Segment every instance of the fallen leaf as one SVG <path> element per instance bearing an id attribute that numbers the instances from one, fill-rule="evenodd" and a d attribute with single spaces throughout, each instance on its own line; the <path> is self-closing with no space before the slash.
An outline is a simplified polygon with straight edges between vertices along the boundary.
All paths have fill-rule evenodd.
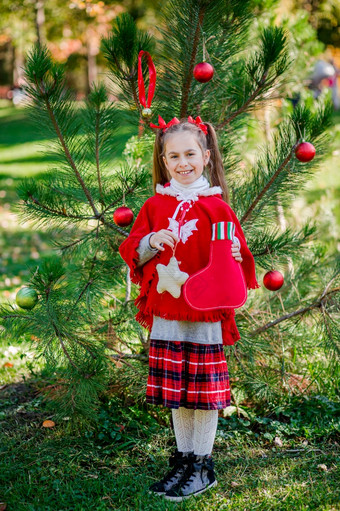
<path id="1" fill-rule="evenodd" d="M 55 426 L 55 422 L 54 422 L 51 420 L 45 420 L 42 425 L 43 427 L 48 428 L 53 428 Z"/>
<path id="2" fill-rule="evenodd" d="M 234 487 L 238 487 L 239 485 L 240 484 L 234 481 L 231 481 L 231 486 Z"/>
<path id="3" fill-rule="evenodd" d="M 327 466 L 324 464 L 320 464 L 316 467 L 320 470 L 322 470 L 327 472 L 328 470 Z"/>
<path id="4" fill-rule="evenodd" d="M 274 444 L 280 447 L 284 446 L 283 445 L 283 442 L 282 441 L 279 437 L 275 437 L 274 442 Z"/>

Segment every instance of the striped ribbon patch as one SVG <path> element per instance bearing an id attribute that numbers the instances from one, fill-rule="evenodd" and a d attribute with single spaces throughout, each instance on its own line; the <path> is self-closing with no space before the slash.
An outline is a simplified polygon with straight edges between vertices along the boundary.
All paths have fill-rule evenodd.
<path id="1" fill-rule="evenodd" d="M 212 240 L 221 240 L 228 239 L 232 241 L 234 237 L 235 233 L 235 224 L 232 222 L 219 222 L 212 225 Z"/>

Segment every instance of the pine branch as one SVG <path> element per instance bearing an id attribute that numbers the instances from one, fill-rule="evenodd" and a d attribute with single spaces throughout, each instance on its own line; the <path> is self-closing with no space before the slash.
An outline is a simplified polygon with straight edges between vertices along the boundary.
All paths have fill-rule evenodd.
<path id="1" fill-rule="evenodd" d="M 98 183 L 100 199 L 103 206 L 105 207 L 105 203 L 103 197 L 102 185 L 101 180 L 100 169 L 99 148 L 99 138 L 100 132 L 99 128 L 100 122 L 100 106 L 98 106 L 97 109 L 96 113 L 95 132 L 95 158 L 96 162 L 97 174 Z"/>
<path id="2" fill-rule="evenodd" d="M 135 79 L 137 71 L 134 67 L 130 69 L 129 68 L 129 72 L 124 72 L 115 54 L 111 51 L 109 55 L 112 59 L 116 67 L 120 74 L 120 78 L 123 80 L 127 81 L 131 89 L 132 94 L 136 107 L 139 112 L 140 116 L 142 115 L 142 108 L 139 102 L 135 83 Z"/>
<path id="3" fill-rule="evenodd" d="M 92 277 L 92 273 L 97 259 L 97 255 L 98 249 L 97 249 L 92 260 L 90 269 L 88 279 L 85 285 L 81 291 L 74 304 L 73 307 L 70 312 L 65 321 L 69 321 L 70 318 L 75 310 L 77 306 L 77 305 L 88 288 L 93 282 L 94 280 Z"/>
<path id="4" fill-rule="evenodd" d="M 283 161 L 271 178 L 264 187 L 254 200 L 246 212 L 242 217 L 240 221 L 241 224 L 245 222 L 249 219 L 252 212 L 256 206 L 260 201 L 280 174 L 285 168 L 288 164 L 292 158 L 295 150 L 299 142 L 298 140 L 286 158 Z"/>
<path id="5" fill-rule="evenodd" d="M 110 222 L 109 222 L 102 217 L 98 219 L 100 220 L 100 222 L 111 229 L 115 231 L 117 231 L 127 237 L 129 236 L 129 232 L 128 232 L 117 226 L 117 225 Z"/>
<path id="6" fill-rule="evenodd" d="M 279 27 L 268 27 L 261 33 L 261 45 L 257 52 L 249 60 L 245 65 L 244 69 L 249 80 L 241 82 L 245 90 L 237 89 L 236 83 L 234 89 L 227 86 L 231 93 L 231 96 L 236 98 L 238 92 L 243 101 L 241 105 L 223 121 L 217 125 L 217 129 L 223 128 L 237 117 L 249 109 L 250 105 L 258 98 L 264 98 L 264 93 L 269 91 L 288 68 L 290 64 L 287 47 L 287 36 L 283 29 Z M 254 81 L 257 87 L 252 90 Z"/>
<path id="7" fill-rule="evenodd" d="M 141 354 L 123 354 L 123 353 L 120 355 L 110 355 L 110 357 L 111 359 L 120 361 L 121 359 L 124 363 L 124 359 L 135 359 L 145 361 L 149 360 L 147 359 L 149 358 L 145 355 Z"/>
<path id="8" fill-rule="evenodd" d="M 276 227 L 262 229 L 260 233 L 249 233 L 248 240 L 248 245 L 252 253 L 262 268 L 267 269 L 272 268 L 274 255 L 276 261 L 286 265 L 288 252 L 291 256 L 299 252 L 307 242 L 315 238 L 316 226 L 314 223 L 307 222 L 299 232 L 292 232 L 291 227 L 283 231 Z"/>
<path id="9" fill-rule="evenodd" d="M 182 118 L 187 116 L 188 102 L 189 94 L 192 81 L 193 77 L 193 71 L 197 53 L 198 44 L 201 32 L 206 8 L 205 5 L 201 4 L 198 14 L 198 19 L 195 32 L 194 37 L 190 62 L 186 77 L 183 84 L 182 93 L 182 97 L 180 113 L 180 117 Z"/>
<path id="10" fill-rule="evenodd" d="M 57 214 L 55 215 L 67 218 L 70 218 L 82 220 L 87 220 L 97 218 L 93 216 L 86 216 L 74 215 L 66 213 L 66 211 L 62 211 L 51 208 L 43 204 L 34 197 L 33 195 L 29 194 L 28 196 L 34 204 L 38 205 L 41 208 L 46 211 L 50 213 Z M 27 204 L 28 204 L 27 201 L 23 201 Z"/>
<path id="11" fill-rule="evenodd" d="M 73 247 L 82 242 L 92 234 L 96 228 L 95 229 L 90 232 L 92 233 L 87 234 L 82 238 L 78 239 L 71 243 L 67 245 L 59 247 L 61 251 L 65 251 Z"/>
<path id="12" fill-rule="evenodd" d="M 263 73 L 258 85 L 257 89 L 251 94 L 245 102 L 239 109 L 234 112 L 221 123 L 216 126 L 216 130 L 219 130 L 223 128 L 241 114 L 246 111 L 249 106 L 261 93 L 265 85 L 267 86 L 266 82 L 268 74 L 268 68 Z"/>
<path id="13" fill-rule="evenodd" d="M 50 103 L 48 96 L 44 90 L 43 80 L 41 80 L 41 86 L 38 82 L 37 77 L 35 80 L 36 87 L 44 101 L 49 116 L 59 140 L 61 144 L 68 162 L 73 170 L 78 181 L 81 186 L 86 197 L 96 217 L 98 217 L 99 213 L 94 203 L 91 195 L 85 184 L 85 183 L 80 174 L 71 155 L 68 147 L 65 140 L 58 123 L 53 111 L 52 105 Z"/>
<path id="14" fill-rule="evenodd" d="M 338 287 L 328 292 L 324 291 L 320 299 L 305 307 L 284 315 L 266 324 L 251 332 L 250 332 L 249 336 L 253 336 L 257 335 L 282 322 L 297 316 L 305 314 L 305 313 L 314 309 L 323 307 L 324 302 L 326 297 L 328 297 L 337 293 L 340 291 L 340 287 Z"/>
<path id="15" fill-rule="evenodd" d="M 139 102 L 139 100 L 137 96 L 137 92 L 134 78 L 130 78 L 129 81 L 133 98 L 138 111 L 139 111 L 140 117 L 142 116 L 142 108 Z"/>
<path id="16" fill-rule="evenodd" d="M 57 337 L 59 341 L 63 351 L 70 364 L 79 372 L 81 371 L 73 361 L 66 348 L 60 334 L 59 334 L 57 329 L 56 329 L 55 325 L 53 325 Z"/>
<path id="17" fill-rule="evenodd" d="M 136 181 L 132 187 L 130 186 L 128 186 L 127 181 L 124 177 L 125 176 L 121 175 L 120 178 L 124 181 L 127 186 L 127 188 L 124 192 L 125 197 L 127 196 L 125 195 L 130 195 L 138 188 L 139 184 L 140 184 L 138 180 Z M 121 195 L 120 197 L 107 206 L 103 211 L 101 215 L 104 215 L 106 212 L 117 204 L 121 202 L 122 198 Z"/>
<path id="18" fill-rule="evenodd" d="M 89 353 L 93 360 L 95 360 L 98 358 L 89 347 L 85 344 L 87 340 L 88 339 L 84 340 L 80 338 L 78 339 L 77 339 L 74 337 L 70 337 L 70 341 L 71 340 L 83 348 L 83 349 Z"/>

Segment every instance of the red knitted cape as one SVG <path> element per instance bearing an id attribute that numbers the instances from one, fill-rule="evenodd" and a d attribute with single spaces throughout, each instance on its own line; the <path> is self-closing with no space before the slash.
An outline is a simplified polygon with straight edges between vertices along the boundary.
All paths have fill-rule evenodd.
<path id="1" fill-rule="evenodd" d="M 159 263 L 167 265 L 172 255 L 172 249 L 164 244 L 165 250 L 159 252 L 150 260 L 141 267 L 137 267 L 139 256 L 137 250 L 140 240 L 149 233 L 169 228 L 169 220 L 173 215 L 179 203 L 176 197 L 156 193 L 156 195 L 148 199 L 141 209 L 132 228 L 129 236 L 121 245 L 119 249 L 120 254 L 129 267 L 132 282 L 140 286 L 140 293 L 134 303 L 139 310 L 135 319 L 143 326 L 151 331 L 154 315 L 170 320 L 187 321 L 201 321 L 212 322 L 221 321 L 223 344 L 234 344 L 240 337 L 234 319 L 235 313 L 233 309 L 224 309 L 205 311 L 194 310 L 184 301 L 183 294 L 177 299 L 167 292 L 158 293 L 156 289 L 158 281 L 156 266 Z M 235 223 L 236 228 L 235 233 L 241 244 L 242 266 L 248 289 L 254 289 L 259 287 L 256 279 L 254 259 L 248 247 L 240 224 L 235 214 L 228 204 L 223 200 L 220 194 L 208 196 L 200 196 L 185 216 L 185 221 L 197 219 L 196 228 L 185 243 L 179 241 L 175 254 L 181 270 L 191 275 L 203 268 L 209 263 L 209 252 L 211 240 L 212 224 L 223 221 L 230 221 Z"/>

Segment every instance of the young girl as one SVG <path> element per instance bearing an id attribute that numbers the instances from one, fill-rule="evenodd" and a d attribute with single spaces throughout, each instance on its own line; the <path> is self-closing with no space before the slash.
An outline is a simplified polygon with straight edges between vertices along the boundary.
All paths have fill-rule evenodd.
<path id="1" fill-rule="evenodd" d="M 167 124 L 160 118 L 154 149 L 153 181 L 156 194 L 145 202 L 133 226 L 129 236 L 120 247 L 120 254 L 130 268 L 132 281 L 142 287 L 135 303 L 139 310 L 136 319 L 150 331 L 149 372 L 146 399 L 148 403 L 161 405 L 171 408 L 177 448 L 169 460 L 171 470 L 164 478 L 151 486 L 149 490 L 176 502 L 203 492 L 217 484 L 211 455 L 217 427 L 218 411 L 230 405 L 230 393 L 228 371 L 222 344 L 233 344 L 240 338 L 234 319 L 234 310 L 230 308 L 203 309 L 191 308 L 183 294 L 184 284 L 188 277 L 207 267 L 209 271 L 224 272 L 224 268 L 214 267 L 214 261 L 209 257 L 212 231 L 217 224 L 222 225 L 232 222 L 236 229 L 231 248 L 232 255 L 242 266 L 245 281 L 248 288 L 258 288 L 253 257 L 248 248 L 238 220 L 228 204 L 228 194 L 222 161 L 213 127 L 208 123 L 190 117 L 179 121 L 175 118 Z M 203 301 L 206 294 L 214 296 L 215 291 L 209 288 L 209 278 L 207 286 L 201 293 Z M 203 175 L 206 168 L 208 179 Z"/>

